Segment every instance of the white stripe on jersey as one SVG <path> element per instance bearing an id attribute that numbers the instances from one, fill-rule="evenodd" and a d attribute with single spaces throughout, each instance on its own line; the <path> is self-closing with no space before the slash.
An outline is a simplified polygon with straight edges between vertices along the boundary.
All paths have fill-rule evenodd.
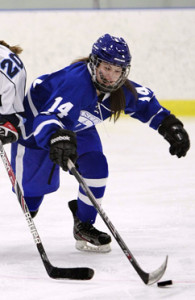
<path id="1" fill-rule="evenodd" d="M 38 112 L 36 108 L 33 103 L 30 92 L 30 88 L 27 93 L 27 97 L 29 104 L 29 105 L 34 116 L 35 118 L 38 114 Z"/>
<path id="2" fill-rule="evenodd" d="M 40 133 L 44 126 L 48 125 L 53 123 L 54 125 L 54 123 L 58 125 L 62 128 L 64 127 L 60 124 L 62 123 L 56 120 L 49 120 L 47 121 L 42 122 L 40 125 L 38 125 L 34 132 L 34 136 L 38 135 Z"/>
<path id="3" fill-rule="evenodd" d="M 156 115 L 163 111 L 163 108 L 160 108 L 156 114 L 151 117 L 147 123 L 150 125 L 154 117 L 156 117 Z"/>

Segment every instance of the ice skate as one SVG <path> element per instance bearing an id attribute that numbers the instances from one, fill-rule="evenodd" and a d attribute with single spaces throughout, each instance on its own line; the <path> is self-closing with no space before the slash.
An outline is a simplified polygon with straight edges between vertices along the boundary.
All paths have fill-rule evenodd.
<path id="1" fill-rule="evenodd" d="M 76 240 L 76 249 L 83 251 L 98 252 L 103 253 L 110 252 L 111 250 L 110 246 L 111 238 L 107 233 L 102 232 L 98 230 L 91 224 L 87 222 L 81 222 L 76 215 L 77 205 L 77 200 L 73 200 L 68 203 L 68 204 L 71 211 L 73 215 L 74 221 L 73 233 L 74 237 Z"/>

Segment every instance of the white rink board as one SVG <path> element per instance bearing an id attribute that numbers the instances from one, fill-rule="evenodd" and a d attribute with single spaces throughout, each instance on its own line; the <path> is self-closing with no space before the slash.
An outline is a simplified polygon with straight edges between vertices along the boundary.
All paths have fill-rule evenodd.
<path id="1" fill-rule="evenodd" d="M 139 83 L 151 88 L 155 93 L 159 100 L 190 99 L 194 100 L 195 90 L 195 74 L 194 70 L 195 62 L 195 37 L 194 33 L 195 23 L 195 9 L 148 9 L 132 10 L 89 10 L 35 11 L 0 11 L 1 26 L 0 27 L 0 39 L 3 39 L 11 44 L 19 44 L 25 49 L 21 57 L 25 63 L 28 74 L 27 88 L 37 76 L 55 71 L 64 67 L 76 58 L 86 56 L 90 53 L 92 44 L 96 41 L 97 38 L 107 32 L 116 36 L 123 36 L 128 43 L 133 57 L 130 78 Z"/>

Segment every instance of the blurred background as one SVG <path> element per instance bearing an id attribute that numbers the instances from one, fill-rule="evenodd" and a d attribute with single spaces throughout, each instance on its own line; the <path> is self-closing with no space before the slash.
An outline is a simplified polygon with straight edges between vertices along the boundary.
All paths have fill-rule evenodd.
<path id="1" fill-rule="evenodd" d="M 19 0 L 0 0 L 0 17 L 1 21 L 0 32 L 0 39 L 12 45 L 19 44 L 24 50 L 21 56 L 28 72 L 27 88 L 37 76 L 63 68 L 77 58 L 90 54 L 92 44 L 96 41 L 98 37 L 106 33 L 117 36 L 121 36 L 128 42 L 133 59 L 131 68 L 130 79 L 152 89 L 161 103 L 172 110 L 176 115 L 195 116 L 195 36 L 194 32 L 195 24 L 195 0 L 184 1 L 180 0 L 120 0 L 35 0 L 31 1 Z"/>

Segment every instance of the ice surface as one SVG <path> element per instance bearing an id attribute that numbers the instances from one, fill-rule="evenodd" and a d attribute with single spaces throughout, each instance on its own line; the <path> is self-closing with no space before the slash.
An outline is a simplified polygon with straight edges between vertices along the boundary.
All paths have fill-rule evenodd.
<path id="1" fill-rule="evenodd" d="M 3 165 L 0 160 L 0 197 L 1 201 L 0 220 L 0 300 L 7 300 L 44 300 L 87 300 L 102 300 L 109 299 L 116 300 L 137 299 L 157 300 L 161 299 L 176 300 L 195 299 L 195 208 L 194 196 L 195 160 L 195 118 L 181 118 L 191 138 L 191 148 L 186 158 L 178 159 L 169 155 L 167 142 L 156 132 L 146 125 L 132 119 L 124 118 L 114 125 L 108 122 L 98 127 L 102 138 L 105 153 L 109 163 L 110 174 L 103 204 L 103 208 L 141 266 L 145 271 L 150 272 L 159 267 L 168 253 L 169 257 L 167 270 L 162 280 L 173 280 L 173 285 L 163 288 L 158 288 L 156 284 L 151 286 L 144 285 L 115 240 L 112 243 L 112 252 L 107 254 L 85 253 L 77 251 L 74 247 L 74 240 L 72 234 L 73 220 L 67 206 L 68 201 L 77 197 L 77 182 L 74 177 L 66 173 L 61 172 L 61 187 L 57 192 L 46 196 L 38 214 L 34 221 L 48 256 L 53 265 L 61 267 L 68 267 L 89 266 L 95 270 L 95 277 L 90 281 L 57 281 L 49 278 L 45 270 L 20 207 L 15 196 L 11 190 L 11 184 Z M 95 224 L 98 229 L 109 231 L 99 215 Z M 5 148 L 9 154 L 9 144 Z"/>

